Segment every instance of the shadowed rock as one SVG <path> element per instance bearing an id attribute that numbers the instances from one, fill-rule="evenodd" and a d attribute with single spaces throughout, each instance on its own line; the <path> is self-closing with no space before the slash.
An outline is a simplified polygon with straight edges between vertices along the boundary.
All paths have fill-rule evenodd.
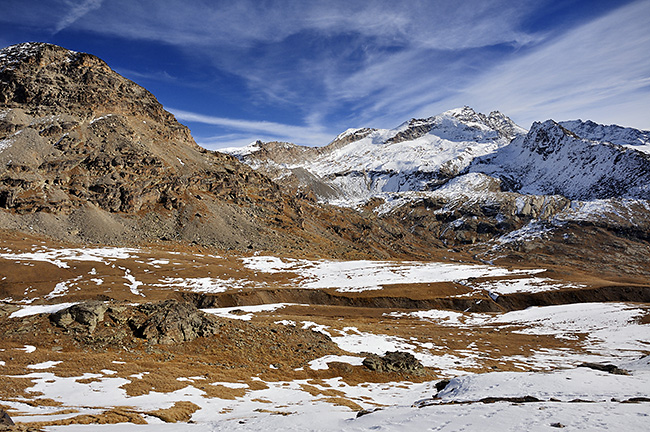
<path id="1" fill-rule="evenodd" d="M 629 375 L 628 371 L 619 368 L 615 365 L 611 364 L 586 363 L 585 363 L 581 363 L 578 367 L 584 367 L 600 371 L 607 372 L 611 374 L 624 375 Z"/>
<path id="2" fill-rule="evenodd" d="M 171 300 L 167 300 L 156 303 L 150 303 L 133 306 L 123 305 L 118 305 L 96 301 L 81 303 L 62 310 L 51 315 L 50 319 L 54 324 L 67 330 L 73 330 L 82 335 L 92 335 L 94 340 L 112 340 L 126 337 L 133 338 L 141 338 L 156 344 L 171 344 L 191 341 L 199 337 L 212 336 L 218 329 L 219 325 L 215 318 L 199 310 L 193 304 Z M 101 330 L 96 327 L 103 322 Z"/>
<path id="3" fill-rule="evenodd" d="M 2 409 L 0 409 L 0 425 L 11 426 L 15 424 L 7 412 Z"/>

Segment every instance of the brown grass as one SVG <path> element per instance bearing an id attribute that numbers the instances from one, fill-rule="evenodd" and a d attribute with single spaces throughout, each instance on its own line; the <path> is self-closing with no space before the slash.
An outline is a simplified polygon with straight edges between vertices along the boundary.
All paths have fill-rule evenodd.
<path id="1" fill-rule="evenodd" d="M 154 411 L 147 412 L 147 414 L 157 417 L 168 423 L 187 422 L 190 420 L 193 413 L 201 408 L 197 405 L 188 401 L 180 401 L 175 403 L 172 407 L 165 409 L 161 409 Z"/>

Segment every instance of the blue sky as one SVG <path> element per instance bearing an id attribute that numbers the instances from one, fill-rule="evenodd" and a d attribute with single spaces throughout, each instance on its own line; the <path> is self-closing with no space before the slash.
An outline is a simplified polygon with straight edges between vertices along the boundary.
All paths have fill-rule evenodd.
<path id="1" fill-rule="evenodd" d="M 650 130 L 650 0 L 633 1 L 599 0 L 512 0 L 312 1 L 232 0 L 226 1 L 156 0 L 3 0 L 0 18 L 0 46 L 29 41 L 45 41 L 99 56 L 118 72 L 150 90 L 183 123 L 189 126 L 198 143 L 212 149 L 249 143 L 257 139 L 289 141 L 306 145 L 324 145 L 349 127 L 393 128 L 412 117 L 427 117 L 466 104 L 482 112 L 501 111 L 527 129 L 534 120 L 588 119 Z"/>

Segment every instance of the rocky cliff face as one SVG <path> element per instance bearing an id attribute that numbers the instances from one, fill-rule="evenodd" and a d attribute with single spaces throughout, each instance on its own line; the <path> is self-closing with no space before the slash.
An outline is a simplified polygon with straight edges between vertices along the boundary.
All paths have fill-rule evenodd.
<path id="1" fill-rule="evenodd" d="M 542 123 L 535 123 L 526 136 L 516 139 L 508 146 L 486 157 L 478 158 L 472 166 L 471 170 L 502 178 L 511 190 L 523 193 L 544 195 L 551 194 L 563 195 L 568 198 L 586 200 L 618 197 L 627 198 L 650 199 L 650 156 L 640 151 L 607 142 L 592 141 L 584 139 L 555 122 L 551 120 Z"/>
<path id="2" fill-rule="evenodd" d="M 646 131 L 623 127 L 616 125 L 603 125 L 590 121 L 575 120 L 560 122 L 559 124 L 566 129 L 574 133 L 582 138 L 594 141 L 607 142 L 624 146 L 642 151 L 646 153 L 650 153 L 650 131 Z"/>

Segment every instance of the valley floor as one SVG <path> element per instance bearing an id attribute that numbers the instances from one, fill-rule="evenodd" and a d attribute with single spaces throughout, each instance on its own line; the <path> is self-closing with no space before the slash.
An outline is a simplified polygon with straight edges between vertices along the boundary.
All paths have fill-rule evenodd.
<path id="1" fill-rule="evenodd" d="M 3 342 L 0 349 L 0 406 L 21 426 L 53 431 L 95 430 L 99 431 L 338 430 L 536 431 L 541 430 L 646 430 L 650 414 L 650 304 L 641 300 L 649 287 L 641 280 L 624 280 L 577 273 L 562 268 L 544 269 L 482 264 L 452 252 L 438 262 L 377 261 L 340 261 L 262 256 L 217 255 L 200 249 L 77 247 L 42 243 L 40 239 L 25 237 L 0 243 L 0 330 Z M 183 343 L 159 344 L 131 335 L 128 328 L 106 317 L 86 333 L 70 327 L 56 326 L 49 316 L 71 305 L 94 299 L 122 308 L 171 298 L 187 301 L 216 318 L 218 333 Z M 425 367 L 418 373 L 369 371 L 361 362 L 370 354 L 382 355 L 389 351 L 411 352 Z"/>

